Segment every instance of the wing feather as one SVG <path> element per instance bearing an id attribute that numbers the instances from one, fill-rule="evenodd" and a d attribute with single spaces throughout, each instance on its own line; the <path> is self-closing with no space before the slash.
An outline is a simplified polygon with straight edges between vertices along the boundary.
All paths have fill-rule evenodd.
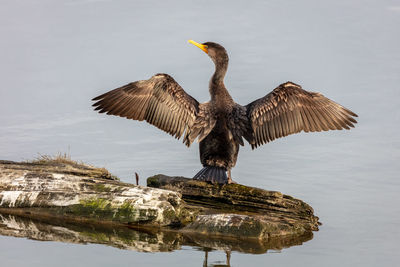
<path id="1" fill-rule="evenodd" d="M 279 86 L 270 93 L 263 97 L 245 106 L 252 129 L 254 137 L 254 144 L 252 143 L 253 148 L 282 137 L 302 131 L 309 132 L 349 129 L 357 122 L 354 118 L 358 116 L 355 113 L 318 93 L 310 92 L 304 90 L 298 85 L 291 82 L 287 82 Z"/>
<path id="2" fill-rule="evenodd" d="M 199 108 L 199 103 L 184 91 L 180 85 L 170 76 L 166 74 L 156 74 L 148 80 L 139 81 L 131 83 L 98 96 L 93 99 L 95 110 L 101 113 L 105 113 L 108 115 L 114 115 L 140 121 L 144 120 L 175 137 L 179 139 L 184 133 L 190 130 L 196 118 Z M 190 141 L 185 143 L 190 146 Z"/>

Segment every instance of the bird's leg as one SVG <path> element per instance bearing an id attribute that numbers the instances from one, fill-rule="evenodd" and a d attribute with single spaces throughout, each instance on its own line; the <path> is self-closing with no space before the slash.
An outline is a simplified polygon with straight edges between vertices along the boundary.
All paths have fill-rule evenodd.
<path id="1" fill-rule="evenodd" d="M 228 183 L 227 181 L 228 184 L 237 183 L 233 181 L 231 175 L 231 171 L 229 168 L 228 173 Z"/>
<path id="2" fill-rule="evenodd" d="M 228 266 L 232 266 L 230 265 L 231 251 L 225 251 L 226 253 L 226 265 Z"/>
<path id="3" fill-rule="evenodd" d="M 203 263 L 203 267 L 207 267 L 208 265 L 208 251 L 205 251 L 205 258 Z"/>

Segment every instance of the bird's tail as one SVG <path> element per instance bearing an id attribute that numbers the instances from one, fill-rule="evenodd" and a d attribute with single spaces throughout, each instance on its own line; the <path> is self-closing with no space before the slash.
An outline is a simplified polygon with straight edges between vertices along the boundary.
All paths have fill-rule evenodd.
<path id="1" fill-rule="evenodd" d="M 224 184 L 228 183 L 228 178 L 226 172 L 224 168 L 212 166 L 206 166 L 200 170 L 192 179 L 204 181 L 208 181 L 212 183 L 219 183 Z"/>

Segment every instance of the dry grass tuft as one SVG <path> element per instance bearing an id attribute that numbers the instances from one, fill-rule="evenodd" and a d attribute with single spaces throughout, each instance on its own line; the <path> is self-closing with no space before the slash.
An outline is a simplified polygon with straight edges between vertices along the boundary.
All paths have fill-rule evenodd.
<path id="1" fill-rule="evenodd" d="M 40 155 L 33 160 L 27 162 L 31 163 L 40 164 L 59 163 L 75 165 L 87 165 L 82 162 L 80 162 L 72 160 L 70 154 L 66 153 L 57 153 L 59 154 L 53 156 L 49 155 L 44 155 L 38 154 Z"/>
<path id="2" fill-rule="evenodd" d="M 76 174 L 85 175 L 89 177 L 94 177 L 115 180 L 119 180 L 119 178 L 113 175 L 106 169 L 93 166 L 87 164 L 81 161 L 76 161 L 71 159 L 70 153 L 59 153 L 53 156 L 49 155 L 40 155 L 33 160 L 26 161 L 26 163 L 29 163 L 37 165 L 43 165 L 43 167 L 51 167 L 55 168 L 59 171 L 64 172 L 72 172 Z"/>

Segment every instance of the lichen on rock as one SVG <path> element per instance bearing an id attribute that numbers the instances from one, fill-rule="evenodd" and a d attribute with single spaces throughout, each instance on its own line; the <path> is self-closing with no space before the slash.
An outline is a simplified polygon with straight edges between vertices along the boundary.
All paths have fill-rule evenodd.
<path id="1" fill-rule="evenodd" d="M 221 238 L 251 240 L 255 242 L 286 243 L 299 237 L 311 238 L 312 232 L 318 230 L 318 219 L 309 205 L 300 200 L 276 191 L 270 191 L 238 184 L 218 185 L 181 177 L 169 177 L 161 174 L 148 178 L 148 187 L 138 186 L 110 179 L 114 176 L 103 170 L 99 171 L 93 167 L 66 161 L 59 162 L 21 163 L 0 160 L 0 213 L 15 215 L 48 221 L 61 220 L 65 222 L 96 225 L 115 225 L 136 228 L 160 228 L 189 236 L 205 236 L 197 239 L 207 243 L 211 239 L 218 243 Z"/>
<path id="2" fill-rule="evenodd" d="M 181 197 L 179 193 L 165 190 L 138 186 L 100 177 L 97 172 L 89 172 L 90 166 L 84 167 L 63 163 L 66 167 L 58 165 L 42 163 L 17 163 L 0 161 L 0 208 L 7 209 L 11 212 L 16 209 L 48 208 L 48 211 L 56 216 L 64 216 L 84 218 L 102 222 L 106 221 L 124 224 L 139 224 L 155 226 L 162 226 L 179 223 L 179 217 L 181 201 Z M 84 172 L 76 171 L 83 168 Z"/>
<path id="3" fill-rule="evenodd" d="M 312 207 L 300 200 L 276 191 L 270 191 L 238 184 L 229 184 L 225 185 L 217 184 L 213 184 L 182 177 L 171 177 L 163 175 L 156 175 L 148 179 L 148 186 L 151 186 L 181 193 L 187 209 L 197 212 L 192 222 L 188 224 L 181 230 L 187 232 L 196 232 L 205 234 L 211 236 L 225 236 L 265 240 L 276 237 L 302 235 L 309 232 L 318 230 L 318 217 L 314 215 Z"/>

